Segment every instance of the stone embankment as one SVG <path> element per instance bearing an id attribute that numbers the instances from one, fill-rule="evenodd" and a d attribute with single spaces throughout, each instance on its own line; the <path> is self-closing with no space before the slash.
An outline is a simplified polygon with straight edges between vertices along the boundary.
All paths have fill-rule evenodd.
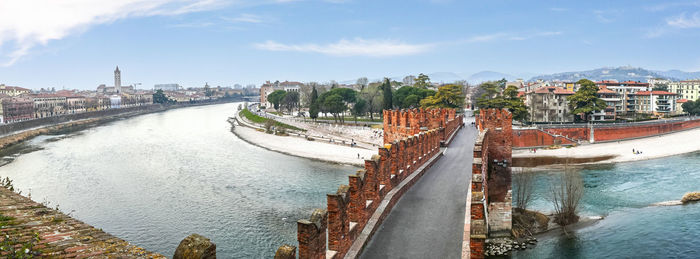
<path id="1" fill-rule="evenodd" d="M 399 139 L 387 140 L 385 146 L 378 149 L 378 154 L 365 161 L 365 168 L 349 176 L 349 185 L 341 185 L 336 193 L 327 194 L 327 209 L 316 209 L 309 219 L 298 220 L 297 227 L 299 246 L 299 258 L 357 258 L 367 243 L 398 200 L 427 170 L 442 154 L 441 145 L 446 145 L 463 123 L 462 116 L 455 116 L 441 127 L 430 129 L 425 128 L 414 135 Z M 296 258 L 295 249 L 289 245 L 283 245 L 278 250 L 275 258 Z M 401 111 L 397 114 L 423 112 L 416 110 L 411 111 Z M 409 135 L 411 132 L 400 133 Z M 414 127 L 420 126 L 414 123 Z"/>
<path id="2" fill-rule="evenodd" d="M 2 149 L 39 135 L 70 131 L 75 129 L 79 129 L 96 125 L 116 119 L 163 111 L 176 108 L 188 107 L 204 105 L 225 103 L 229 101 L 215 101 L 208 102 L 167 105 L 163 105 L 157 104 L 116 109 L 111 109 L 99 111 L 63 115 L 30 120 L 8 124 L 0 125 L 0 149 Z"/>
<path id="3" fill-rule="evenodd" d="M 355 148 L 337 141 L 331 142 L 326 138 L 307 138 L 301 133 L 288 132 L 288 136 L 280 136 L 265 133 L 263 128 L 249 121 L 242 117 L 236 111 L 235 118 L 228 119 L 232 126 L 231 131 L 241 139 L 253 145 L 284 154 L 326 162 L 334 163 L 347 164 L 357 166 L 364 166 L 364 160 L 369 158 L 376 153 L 376 149 L 367 149 L 355 146 Z"/>
<path id="4" fill-rule="evenodd" d="M 166 258 L 160 254 L 147 251 L 141 248 L 73 218 L 54 209 L 49 208 L 11 191 L 5 188 L 0 188 L 0 231 L 2 235 L 0 242 L 2 248 L 1 257 L 18 258 L 25 258 L 20 256 L 33 256 L 55 258 Z"/>

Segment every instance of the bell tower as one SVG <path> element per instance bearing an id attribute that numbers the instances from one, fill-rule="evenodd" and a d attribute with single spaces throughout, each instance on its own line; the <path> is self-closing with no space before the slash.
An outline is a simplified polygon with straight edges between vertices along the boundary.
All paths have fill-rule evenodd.
<path id="1" fill-rule="evenodd" d="M 118 67 L 119 66 L 117 66 L 114 72 L 114 84 L 115 90 L 117 93 L 121 93 L 121 73 Z"/>

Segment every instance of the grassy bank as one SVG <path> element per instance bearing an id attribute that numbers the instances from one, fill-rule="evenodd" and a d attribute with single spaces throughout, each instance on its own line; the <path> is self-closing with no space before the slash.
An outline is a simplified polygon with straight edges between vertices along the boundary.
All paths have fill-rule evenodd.
<path id="1" fill-rule="evenodd" d="M 294 126 L 283 123 L 270 119 L 259 116 L 251 112 L 247 109 L 244 109 L 240 111 L 240 115 L 250 121 L 256 123 L 260 124 L 264 124 L 269 121 L 273 121 L 275 126 L 292 130 L 303 131 L 305 132 L 306 130 L 298 128 Z"/>
<path id="2" fill-rule="evenodd" d="M 359 122 L 383 122 L 383 120 L 379 118 L 372 119 L 368 118 L 362 118 L 358 117 L 357 120 Z M 348 116 L 344 117 L 344 118 L 346 122 L 353 122 L 355 121 L 354 117 L 346 117 Z M 322 120 L 334 120 L 334 118 L 332 117 L 320 117 L 317 119 Z"/>

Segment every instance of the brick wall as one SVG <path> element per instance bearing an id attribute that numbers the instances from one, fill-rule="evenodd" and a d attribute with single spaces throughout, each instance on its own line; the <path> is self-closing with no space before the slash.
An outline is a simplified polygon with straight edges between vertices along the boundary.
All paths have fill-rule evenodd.
<path id="1" fill-rule="evenodd" d="M 691 129 L 700 127 L 700 119 L 685 121 L 674 121 L 666 123 L 613 125 L 607 125 L 603 124 L 595 125 L 593 132 L 595 142 L 613 141 L 645 137 L 653 136 Z M 513 147 L 524 147 L 547 146 L 555 144 L 574 144 L 568 139 L 584 141 L 589 141 L 590 135 L 590 128 L 585 126 L 580 127 L 554 128 L 530 129 L 514 130 L 513 134 Z M 556 137 L 551 135 L 559 135 L 563 137 Z"/>
<path id="2" fill-rule="evenodd" d="M 468 209 L 470 210 L 469 257 L 474 258 L 484 258 L 485 254 L 486 238 L 497 236 L 509 236 L 512 228 L 512 205 L 511 174 L 513 137 L 512 126 L 512 115 L 506 110 L 489 109 L 480 111 L 475 122 L 480 131 L 474 147 L 472 170 L 471 199 Z"/>
<path id="3" fill-rule="evenodd" d="M 327 195 L 327 210 L 316 209 L 310 219 L 298 220 L 299 258 L 342 258 L 350 252 L 357 254 L 362 251 L 349 251 L 383 201 L 390 195 L 387 205 L 381 209 L 383 214 L 371 225 L 378 226 L 401 196 L 440 155 L 440 147 L 445 138 L 445 133 L 454 133 L 462 124 L 462 117 L 444 109 L 440 110 L 384 111 L 386 129 L 391 135 L 384 147 L 378 148 L 378 154 L 365 161 L 365 168 L 348 177 L 348 185 L 341 185 L 336 192 Z M 426 119 L 447 114 L 445 124 L 439 125 L 437 120 Z M 409 129 L 420 129 L 411 136 Z M 440 127 L 426 130 L 422 127 L 431 127 L 436 125 Z M 415 126 L 404 127 L 399 125 L 411 125 Z M 396 188 L 392 195 L 388 193 Z M 387 120 L 393 120 L 390 125 Z"/>
<path id="4" fill-rule="evenodd" d="M 387 110 L 383 110 L 384 126 L 383 124 L 384 134 L 384 143 L 388 143 L 408 137 L 427 130 L 444 128 L 446 131 L 443 132 L 444 140 L 455 130 L 455 126 L 462 123 L 449 123 L 455 121 L 462 122 L 462 116 L 456 116 L 456 109 L 421 109 Z"/>
<path id="5" fill-rule="evenodd" d="M 549 130 L 544 130 L 548 132 L 536 129 L 523 129 L 519 130 L 513 130 L 513 147 L 533 147 L 557 145 L 569 145 L 575 143 L 569 139 L 565 138 L 567 132 L 561 132 L 565 134 L 562 134 L 553 132 Z M 583 139 L 588 139 L 588 136 Z M 583 129 L 587 132 L 589 130 Z M 577 131 L 581 131 L 578 128 Z"/>

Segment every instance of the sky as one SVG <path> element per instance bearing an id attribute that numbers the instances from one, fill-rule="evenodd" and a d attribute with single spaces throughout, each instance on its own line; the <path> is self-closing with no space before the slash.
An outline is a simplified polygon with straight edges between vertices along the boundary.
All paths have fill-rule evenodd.
<path id="1" fill-rule="evenodd" d="M 516 75 L 529 75 L 584 70 L 614 66 L 632 66 L 659 70 L 678 69 L 688 71 L 700 71 L 700 1 L 537 1 L 503 0 L 475 1 L 441 0 L 368 1 L 352 0 L 5 0 L 0 0 L 0 84 L 31 88 L 94 89 L 100 84 L 113 85 L 113 71 L 117 64 L 122 72 L 122 84 L 147 89 L 158 83 L 178 83 L 185 86 L 256 84 L 277 80 L 326 82 L 330 80 L 345 81 L 363 77 L 372 79 L 438 72 L 474 73 L 482 71 L 494 71 Z"/>

